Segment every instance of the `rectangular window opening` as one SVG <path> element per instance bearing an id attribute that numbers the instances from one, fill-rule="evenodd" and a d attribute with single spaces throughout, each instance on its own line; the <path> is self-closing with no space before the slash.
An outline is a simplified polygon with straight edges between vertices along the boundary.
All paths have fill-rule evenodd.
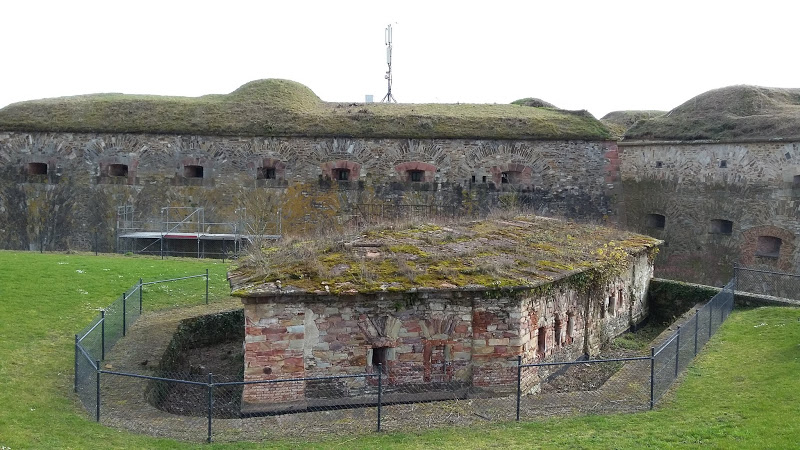
<path id="1" fill-rule="evenodd" d="M 661 161 L 656 161 L 655 163 L 655 167 L 658 168 L 663 168 L 663 162 Z"/>
<path id="2" fill-rule="evenodd" d="M 409 172 L 408 170 L 408 175 L 409 181 L 414 182 L 422 182 L 424 177 L 424 171 L 418 170 L 410 170 Z"/>
<path id="3" fill-rule="evenodd" d="M 335 180 L 342 181 L 348 181 L 350 177 L 350 170 L 348 169 L 334 169 L 333 172 L 333 177 Z"/>
<path id="4" fill-rule="evenodd" d="M 476 176 L 474 175 L 472 175 L 471 180 L 472 183 L 475 183 L 476 181 Z"/>
<path id="5" fill-rule="evenodd" d="M 48 171 L 48 167 L 46 163 L 28 163 L 27 170 L 29 175 L 47 175 Z"/>
<path id="6" fill-rule="evenodd" d="M 722 168 L 727 168 L 727 161 L 725 160 L 721 160 L 719 163 L 719 167 Z"/>
<path id="7" fill-rule="evenodd" d="M 719 234 L 728 235 L 732 234 L 733 222 L 728 220 L 720 219 L 712 219 L 710 227 L 710 233 L 715 234 Z"/>
<path id="8" fill-rule="evenodd" d="M 259 167 L 257 173 L 257 179 L 276 179 L 276 169 L 273 167 Z"/>
<path id="9" fill-rule="evenodd" d="M 537 335 L 538 351 L 543 357 L 547 350 L 547 344 L 546 346 L 547 340 L 546 327 L 539 327 Z"/>
<path id="10" fill-rule="evenodd" d="M 108 167 L 108 175 L 112 177 L 128 177 L 128 166 L 125 164 L 110 164 Z"/>
<path id="11" fill-rule="evenodd" d="M 658 214 L 648 214 L 647 219 L 647 227 L 652 228 L 660 229 L 664 229 L 666 220 L 664 215 Z"/>
<path id="12" fill-rule="evenodd" d="M 184 165 L 184 178 L 204 178 L 204 170 L 203 166 L 197 165 Z"/>
<path id="13" fill-rule="evenodd" d="M 613 317 L 615 315 L 616 307 L 616 300 L 614 295 L 610 295 L 608 299 L 608 311 L 609 315 Z"/>
<path id="14" fill-rule="evenodd" d="M 387 373 L 387 359 L 388 347 L 377 347 L 372 349 L 372 360 L 371 362 L 374 369 L 378 370 L 379 366 L 383 373 Z"/>
<path id="15" fill-rule="evenodd" d="M 780 250 L 782 245 L 782 240 L 779 238 L 771 236 L 759 236 L 757 240 L 756 256 L 759 256 L 769 258 L 778 258 L 780 254 Z"/>

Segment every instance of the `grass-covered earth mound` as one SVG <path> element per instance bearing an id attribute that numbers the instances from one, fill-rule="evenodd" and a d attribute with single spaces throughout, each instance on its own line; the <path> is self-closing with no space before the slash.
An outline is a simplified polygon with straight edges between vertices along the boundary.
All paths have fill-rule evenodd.
<path id="1" fill-rule="evenodd" d="M 660 241 L 653 238 L 600 226 L 578 224 L 540 217 L 522 216 L 511 219 L 495 219 L 447 225 L 423 224 L 374 229 L 352 239 L 345 240 L 328 237 L 321 239 L 288 239 L 277 245 L 250 254 L 229 274 L 235 295 L 250 296 L 299 293 L 346 294 L 377 292 L 412 292 L 418 289 L 497 289 L 532 288 L 571 276 L 574 281 L 588 285 L 613 276 L 626 267 L 632 255 L 647 251 L 653 252 Z"/>
<path id="2" fill-rule="evenodd" d="M 413 138 L 555 139 L 604 140 L 610 137 L 608 128 L 586 111 L 567 111 L 554 108 L 531 108 L 518 105 L 486 104 L 422 104 L 344 103 L 323 102 L 306 86 L 289 80 L 267 79 L 250 82 L 229 94 L 194 97 L 176 97 L 116 94 L 96 94 L 28 101 L 12 104 L 0 110 L 0 130 L 14 131 L 69 132 L 102 132 L 266 136 L 319 136 Z"/>
<path id="3" fill-rule="evenodd" d="M 614 111 L 607 114 L 600 119 L 602 123 L 608 127 L 615 139 L 621 139 L 627 130 L 637 122 L 644 119 L 649 119 L 661 116 L 667 111 L 651 110 L 624 110 L 622 111 Z"/>
<path id="4" fill-rule="evenodd" d="M 688 101 L 662 116 L 636 122 L 625 134 L 624 140 L 759 140 L 790 139 L 800 137 L 800 89 L 773 88 L 743 85 L 738 85 L 708 91 Z"/>

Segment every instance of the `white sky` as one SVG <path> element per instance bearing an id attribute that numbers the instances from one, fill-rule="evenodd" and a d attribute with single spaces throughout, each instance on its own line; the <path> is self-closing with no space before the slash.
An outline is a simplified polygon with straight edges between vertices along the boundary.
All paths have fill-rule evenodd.
<path id="1" fill-rule="evenodd" d="M 567 109 L 587 109 L 598 118 L 611 111 L 625 109 L 670 109 L 707 90 L 738 83 L 780 87 L 800 87 L 797 81 L 800 4 L 791 0 L 751 2 L 694 0 L 626 1 L 384 1 L 235 1 L 63 1 L 7 0 L 0 5 L 0 106 L 29 99 L 102 92 L 191 96 L 229 92 L 248 81 L 265 78 L 286 78 L 305 84 L 325 101 L 362 102 L 369 93 L 378 101 L 386 94 L 384 28 L 393 24 L 393 93 L 399 102 L 506 103 L 525 97 L 537 97 Z"/>

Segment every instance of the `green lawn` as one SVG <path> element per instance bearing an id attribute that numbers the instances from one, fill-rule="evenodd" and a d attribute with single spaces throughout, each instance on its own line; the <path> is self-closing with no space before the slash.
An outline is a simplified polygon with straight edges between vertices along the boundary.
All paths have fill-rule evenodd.
<path id="1" fill-rule="evenodd" d="M 596 416 L 526 423 L 502 423 L 464 429 L 442 429 L 419 434 L 376 434 L 318 442 L 317 447 L 368 448 L 527 448 L 534 447 L 597 448 L 694 447 L 700 444 L 720 448 L 791 448 L 800 442 L 800 331 L 800 309 L 764 308 L 734 312 L 689 370 L 682 386 L 662 401 L 657 411 L 628 415 Z M 200 273 L 210 268 L 212 300 L 226 296 L 225 265 L 219 262 L 135 257 L 0 252 L 0 448 L 187 448 L 199 445 L 136 435 L 100 426 L 87 418 L 72 391 L 74 333 L 84 327 L 97 313 L 97 308 L 107 305 L 142 276 L 145 281 Z M 161 305 L 203 302 L 202 295 L 164 301 Z M 232 448 L 262 448 L 263 442 L 208 446 Z M 296 442 L 269 442 L 276 447 L 298 447 Z M 194 289 L 168 293 L 180 297 Z M 201 280 L 195 280 L 198 295 L 203 289 Z"/>

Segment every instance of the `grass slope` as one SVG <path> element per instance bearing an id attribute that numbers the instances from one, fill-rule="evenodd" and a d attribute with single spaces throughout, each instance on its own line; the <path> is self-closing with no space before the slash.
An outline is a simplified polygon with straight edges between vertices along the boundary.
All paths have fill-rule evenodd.
<path id="1" fill-rule="evenodd" d="M 230 94 L 195 97 L 173 97 L 115 94 L 97 94 L 37 100 L 15 103 L 0 110 L 0 131 L 161 133 L 174 134 L 342 137 L 530 139 L 554 139 L 603 140 L 609 138 L 609 132 L 602 123 L 585 111 L 567 111 L 554 108 L 531 108 L 518 105 L 474 104 L 436 104 L 338 103 L 322 102 L 307 86 L 288 80 L 267 79 L 249 82 Z"/>
<path id="2" fill-rule="evenodd" d="M 595 416 L 527 423 L 501 423 L 466 429 L 443 429 L 417 434 L 406 433 L 378 434 L 302 444 L 305 448 L 526 448 L 623 448 L 662 447 L 693 448 L 701 445 L 719 448 L 793 448 L 800 439 L 800 391 L 797 376 L 800 370 L 800 309 L 764 308 L 734 312 L 689 370 L 682 385 L 665 400 L 656 411 L 630 415 Z M 99 426 L 88 419 L 72 393 L 72 346 L 75 330 L 83 327 L 96 313 L 96 307 L 104 306 L 141 276 L 149 279 L 197 273 L 210 266 L 212 277 L 212 295 L 219 299 L 226 289 L 224 264 L 206 261 L 170 260 L 130 257 L 0 252 L 0 374 L 0 446 L 16 448 L 194 448 L 198 445 L 140 436 Z M 207 448 L 264 448 L 264 443 L 239 443 L 225 445 L 213 444 Z M 296 442 L 268 442 L 275 448 L 296 448 L 302 445 Z M 198 298 L 184 298 L 186 303 L 196 303 Z"/>
<path id="3" fill-rule="evenodd" d="M 773 88 L 743 85 L 738 85 L 708 91 L 693 98 L 664 115 L 637 122 L 625 132 L 624 139 L 628 141 L 645 140 L 758 140 L 791 139 L 800 137 L 800 89 Z"/>

